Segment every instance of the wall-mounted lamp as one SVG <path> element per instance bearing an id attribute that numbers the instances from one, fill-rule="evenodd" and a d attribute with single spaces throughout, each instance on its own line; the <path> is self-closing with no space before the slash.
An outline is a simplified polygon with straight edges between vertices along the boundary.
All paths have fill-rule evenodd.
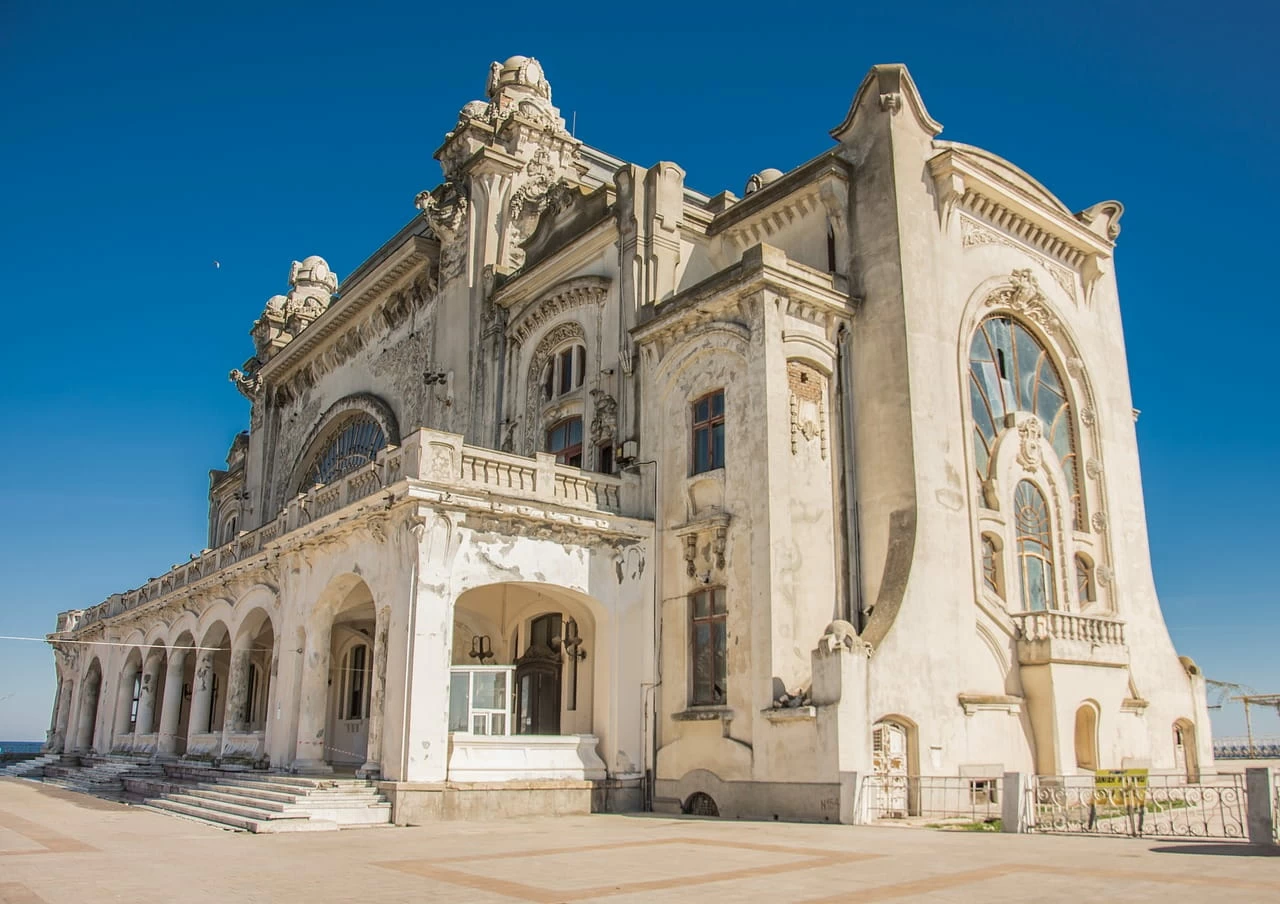
<path id="1" fill-rule="evenodd" d="M 487 664 L 487 660 L 495 659 L 494 655 L 492 651 L 490 637 L 487 635 L 475 635 L 472 639 L 471 650 L 468 657 L 478 660 L 481 665 Z"/>

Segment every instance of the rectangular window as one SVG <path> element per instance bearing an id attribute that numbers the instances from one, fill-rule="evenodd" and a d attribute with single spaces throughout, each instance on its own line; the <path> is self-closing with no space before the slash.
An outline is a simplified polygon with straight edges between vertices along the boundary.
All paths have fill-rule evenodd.
<path id="1" fill-rule="evenodd" d="M 350 671 L 348 676 L 349 682 L 349 691 L 347 711 L 347 719 L 361 719 L 365 717 L 364 706 L 365 684 L 366 646 L 362 644 L 353 648 L 348 658 Z"/>
<path id="2" fill-rule="evenodd" d="M 691 631 L 690 646 L 692 681 L 692 705 L 723 705 L 726 699 L 726 609 L 724 588 L 708 588 L 695 593 L 690 597 Z"/>
<path id="3" fill-rule="evenodd" d="M 597 452 L 598 472 L 606 474 L 610 474 L 614 473 L 614 448 L 612 444 L 603 444 L 597 447 Z"/>
<path id="4" fill-rule="evenodd" d="M 583 433 L 582 420 L 579 416 L 559 421 L 547 431 L 547 451 L 555 454 L 558 463 L 577 467 L 582 467 Z"/>
<path id="5" fill-rule="evenodd" d="M 693 402 L 693 473 L 699 473 L 724 467 L 724 390 L 717 390 Z"/>

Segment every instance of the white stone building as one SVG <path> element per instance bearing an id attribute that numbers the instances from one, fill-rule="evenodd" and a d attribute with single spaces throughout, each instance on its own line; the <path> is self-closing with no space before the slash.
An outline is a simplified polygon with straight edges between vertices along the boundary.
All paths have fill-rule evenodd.
<path id="1" fill-rule="evenodd" d="M 586 807 L 716 810 L 723 815 L 848 820 L 860 775 L 993 776 L 1009 770 L 1062 776 L 1127 765 L 1193 773 L 1213 762 L 1203 684 L 1197 669 L 1172 648 L 1153 585 L 1113 257 L 1122 206 L 1106 201 L 1074 214 L 1030 175 L 988 151 L 945 141 L 903 66 L 874 66 L 860 86 L 829 150 L 787 173 L 763 168 L 739 196 L 695 192 L 676 163 L 635 166 L 587 146 L 567 132 L 538 62 L 519 56 L 491 67 L 485 99 L 467 102 L 436 155 L 446 181 L 417 196 L 417 216 L 341 283 L 319 256 L 292 265 L 289 293 L 272 297 L 251 332 L 257 353 L 231 378 L 252 404 L 250 424 L 211 479 L 208 548 L 137 589 L 59 616 L 52 749 L 265 764 L 291 771 L 355 770 L 382 778 L 401 822 L 482 807 L 508 812 Z"/>

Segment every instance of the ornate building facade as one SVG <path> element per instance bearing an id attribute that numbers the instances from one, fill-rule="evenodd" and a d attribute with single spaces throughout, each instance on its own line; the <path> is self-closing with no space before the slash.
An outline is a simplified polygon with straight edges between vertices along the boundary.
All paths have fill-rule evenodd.
<path id="1" fill-rule="evenodd" d="M 304 773 L 349 770 L 381 779 L 405 822 L 440 811 L 439 797 L 473 790 L 494 805 L 530 787 L 587 797 L 598 808 L 699 809 L 729 815 L 848 820 L 860 775 L 1071 775 L 1127 765 L 1193 772 L 1213 763 L 1203 683 L 1193 663 L 1175 653 L 1154 592 L 1114 266 L 1121 205 L 1106 201 L 1074 214 L 1029 174 L 987 151 L 945 141 L 903 66 L 874 66 L 860 86 L 829 150 L 787 173 L 764 168 L 739 196 L 695 192 L 675 162 L 638 167 L 585 145 L 567 131 L 538 62 L 516 56 L 491 68 L 485 98 L 467 103 L 436 154 L 445 179 L 416 198 L 419 214 L 343 281 L 317 256 L 293 264 L 287 294 L 272 297 L 252 329 L 254 355 L 230 377 L 251 404 L 250 422 L 211 479 L 208 548 L 159 577 L 90 609 L 62 612 L 53 636 L 59 678 L 50 748 L 245 763 Z"/>

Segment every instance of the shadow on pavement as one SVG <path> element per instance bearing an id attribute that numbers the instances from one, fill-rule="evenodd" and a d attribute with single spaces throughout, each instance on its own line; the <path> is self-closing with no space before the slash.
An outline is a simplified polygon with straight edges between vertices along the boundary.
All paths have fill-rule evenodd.
<path id="1" fill-rule="evenodd" d="M 1244 843 L 1175 843 L 1149 849 L 1154 853 L 1165 853 L 1203 855 L 1269 857 L 1280 856 L 1280 845 L 1259 845 Z"/>

